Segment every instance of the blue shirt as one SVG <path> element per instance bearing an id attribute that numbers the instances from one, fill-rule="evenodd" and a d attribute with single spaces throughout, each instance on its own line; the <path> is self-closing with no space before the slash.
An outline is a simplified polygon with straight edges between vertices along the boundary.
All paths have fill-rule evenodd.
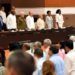
<path id="1" fill-rule="evenodd" d="M 64 75 L 64 73 L 65 65 L 63 59 L 57 54 L 55 54 L 50 57 L 50 61 L 52 61 L 54 63 L 55 67 L 55 69 L 56 75 Z"/>

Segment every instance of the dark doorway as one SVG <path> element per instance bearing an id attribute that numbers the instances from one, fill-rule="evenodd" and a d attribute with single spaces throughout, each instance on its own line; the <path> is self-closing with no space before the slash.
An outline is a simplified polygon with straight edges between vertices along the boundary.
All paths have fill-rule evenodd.
<path id="1" fill-rule="evenodd" d="M 4 6 L 7 17 L 11 9 L 11 4 L 7 3 L 5 3 L 1 5 Z"/>

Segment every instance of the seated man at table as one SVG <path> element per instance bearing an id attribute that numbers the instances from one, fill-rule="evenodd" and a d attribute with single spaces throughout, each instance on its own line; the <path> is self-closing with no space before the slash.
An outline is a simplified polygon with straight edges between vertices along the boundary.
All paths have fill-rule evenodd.
<path id="1" fill-rule="evenodd" d="M 26 18 L 26 22 L 28 30 L 35 30 L 35 25 L 34 21 L 33 14 L 32 12 L 29 12 L 29 14 Z"/>
<path id="2" fill-rule="evenodd" d="M 39 30 L 45 29 L 45 23 L 43 17 L 43 15 L 39 15 L 39 17 L 36 24 L 36 26 L 37 24 L 36 29 Z"/>

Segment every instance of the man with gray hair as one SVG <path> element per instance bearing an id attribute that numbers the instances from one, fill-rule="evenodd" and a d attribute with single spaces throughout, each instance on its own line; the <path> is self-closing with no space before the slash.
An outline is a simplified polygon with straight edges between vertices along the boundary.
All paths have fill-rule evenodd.
<path id="1" fill-rule="evenodd" d="M 42 44 L 41 42 L 37 41 L 34 43 L 34 50 L 38 48 L 41 48 Z"/>
<path id="2" fill-rule="evenodd" d="M 50 47 L 52 43 L 53 42 L 49 39 L 45 39 L 43 42 L 43 44 L 42 49 L 44 53 L 44 58 L 45 56 L 47 60 L 49 58 L 48 53 Z"/>
<path id="3" fill-rule="evenodd" d="M 44 45 L 45 43 L 48 47 L 49 46 L 52 44 L 52 41 L 49 39 L 45 39 L 44 41 Z"/>

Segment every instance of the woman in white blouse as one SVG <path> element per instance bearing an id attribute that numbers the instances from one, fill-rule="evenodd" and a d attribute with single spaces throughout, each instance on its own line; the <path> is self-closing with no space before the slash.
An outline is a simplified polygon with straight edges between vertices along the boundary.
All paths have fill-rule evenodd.
<path id="1" fill-rule="evenodd" d="M 47 29 L 52 29 L 53 27 L 53 19 L 51 13 L 51 11 L 47 11 L 46 21 L 47 27 Z"/>
<path id="2" fill-rule="evenodd" d="M 61 13 L 61 10 L 59 8 L 56 12 L 55 21 L 56 19 L 56 24 L 58 27 L 59 28 L 63 28 L 64 21 L 63 16 Z"/>

